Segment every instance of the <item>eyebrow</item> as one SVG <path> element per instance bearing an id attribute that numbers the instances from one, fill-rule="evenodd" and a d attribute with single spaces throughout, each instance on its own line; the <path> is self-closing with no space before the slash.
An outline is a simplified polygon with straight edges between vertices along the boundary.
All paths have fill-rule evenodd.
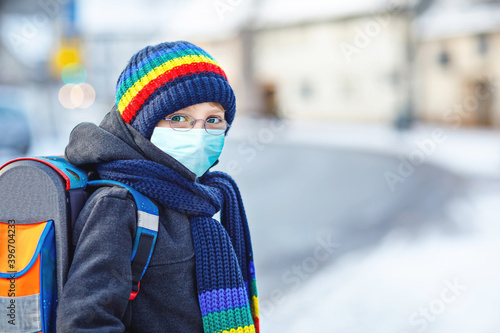
<path id="1" fill-rule="evenodd" d="M 212 112 L 216 112 L 225 113 L 225 110 L 215 107 L 209 111 Z"/>

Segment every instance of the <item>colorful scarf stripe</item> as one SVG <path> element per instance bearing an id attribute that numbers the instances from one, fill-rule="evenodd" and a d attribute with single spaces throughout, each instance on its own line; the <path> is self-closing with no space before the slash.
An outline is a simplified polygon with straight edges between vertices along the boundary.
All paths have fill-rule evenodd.
<path id="1" fill-rule="evenodd" d="M 257 286 L 254 262 L 250 260 L 249 265 L 249 276 L 250 280 L 247 288 L 250 300 L 250 305 L 253 321 L 256 329 L 256 333 L 260 331 L 259 324 L 259 310 L 258 299 Z"/>
<path id="2" fill-rule="evenodd" d="M 227 80 L 225 73 L 211 56 L 203 50 L 191 44 L 182 44 L 175 47 L 158 51 L 151 54 L 129 68 L 121 75 L 117 85 L 116 96 L 116 103 L 119 111 L 125 121 L 129 123 L 133 120 L 144 103 L 161 87 L 165 85 L 175 85 L 175 80 L 196 74 L 203 73 L 207 75 L 215 75 L 220 76 Z"/>
<path id="3" fill-rule="evenodd" d="M 246 289 L 239 287 L 241 288 L 228 288 L 216 290 L 208 291 L 199 295 L 200 304 L 202 304 L 202 316 L 205 316 L 211 313 L 213 313 L 235 309 L 237 309 L 246 306 L 248 300 L 247 297 L 247 293 Z M 226 300 L 230 300 L 229 302 L 211 303 L 209 302 L 213 299 Z"/>
<path id="4" fill-rule="evenodd" d="M 248 288 L 249 277 L 239 274 L 234 274 L 234 269 L 227 269 L 236 265 L 242 267 L 244 258 L 238 256 L 238 250 L 234 248 L 229 237 L 224 237 L 229 233 L 217 220 L 194 217 L 190 217 L 191 225 L 195 247 L 196 265 L 201 268 L 197 271 L 198 295 L 205 333 L 217 333 L 238 331 L 252 333 L 256 332 L 253 319 Z M 240 247 L 247 245 L 239 243 L 246 237 L 241 237 L 238 242 Z M 217 253 L 216 257 L 209 257 L 207 253 Z M 240 271 L 249 271 L 249 269 L 240 269 Z M 243 232 L 238 233 L 243 236 Z"/>

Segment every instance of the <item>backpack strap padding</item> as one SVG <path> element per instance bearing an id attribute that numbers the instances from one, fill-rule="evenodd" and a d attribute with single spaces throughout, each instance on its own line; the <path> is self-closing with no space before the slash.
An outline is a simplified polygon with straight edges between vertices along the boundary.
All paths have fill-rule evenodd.
<path id="1" fill-rule="evenodd" d="M 134 300 L 139 290 L 140 281 L 146 270 L 149 264 L 156 242 L 159 224 L 159 215 L 158 208 L 149 198 L 127 185 L 119 182 L 106 180 L 89 181 L 88 185 L 100 187 L 105 186 L 120 186 L 128 190 L 132 195 L 135 201 L 137 209 L 137 225 L 131 259 L 132 267 L 132 288 L 130 300 Z"/>

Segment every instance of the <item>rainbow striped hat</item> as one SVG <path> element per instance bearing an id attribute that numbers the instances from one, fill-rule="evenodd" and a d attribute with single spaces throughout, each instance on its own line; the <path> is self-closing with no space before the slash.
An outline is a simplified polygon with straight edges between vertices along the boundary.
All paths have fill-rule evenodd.
<path id="1" fill-rule="evenodd" d="M 160 43 L 154 46 L 148 46 L 135 54 L 121 74 L 118 80 L 116 90 L 116 104 L 123 120 L 137 130 L 140 134 L 149 139 L 155 127 L 161 119 L 174 112 L 189 106 L 200 103 L 209 102 L 219 103 L 224 107 L 226 121 L 231 124 L 234 118 L 235 110 L 235 96 L 224 72 L 215 60 L 204 50 L 186 41 Z"/>

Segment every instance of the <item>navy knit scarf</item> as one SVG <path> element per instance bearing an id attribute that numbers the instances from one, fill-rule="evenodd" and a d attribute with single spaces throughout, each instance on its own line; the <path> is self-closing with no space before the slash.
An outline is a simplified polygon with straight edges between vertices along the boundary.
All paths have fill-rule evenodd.
<path id="1" fill-rule="evenodd" d="M 204 331 L 214 333 L 238 332 L 244 333 L 259 332 L 258 305 L 255 275 L 250 235 L 244 209 L 238 187 L 230 176 L 221 172 L 208 172 L 200 179 L 201 183 L 194 182 L 180 175 L 170 168 L 148 160 L 119 160 L 98 165 L 97 171 L 102 179 L 119 181 L 131 186 L 142 193 L 171 209 L 189 215 L 195 251 L 198 296 L 203 319 Z M 221 212 L 221 224 L 211 217 L 220 210 Z"/>

